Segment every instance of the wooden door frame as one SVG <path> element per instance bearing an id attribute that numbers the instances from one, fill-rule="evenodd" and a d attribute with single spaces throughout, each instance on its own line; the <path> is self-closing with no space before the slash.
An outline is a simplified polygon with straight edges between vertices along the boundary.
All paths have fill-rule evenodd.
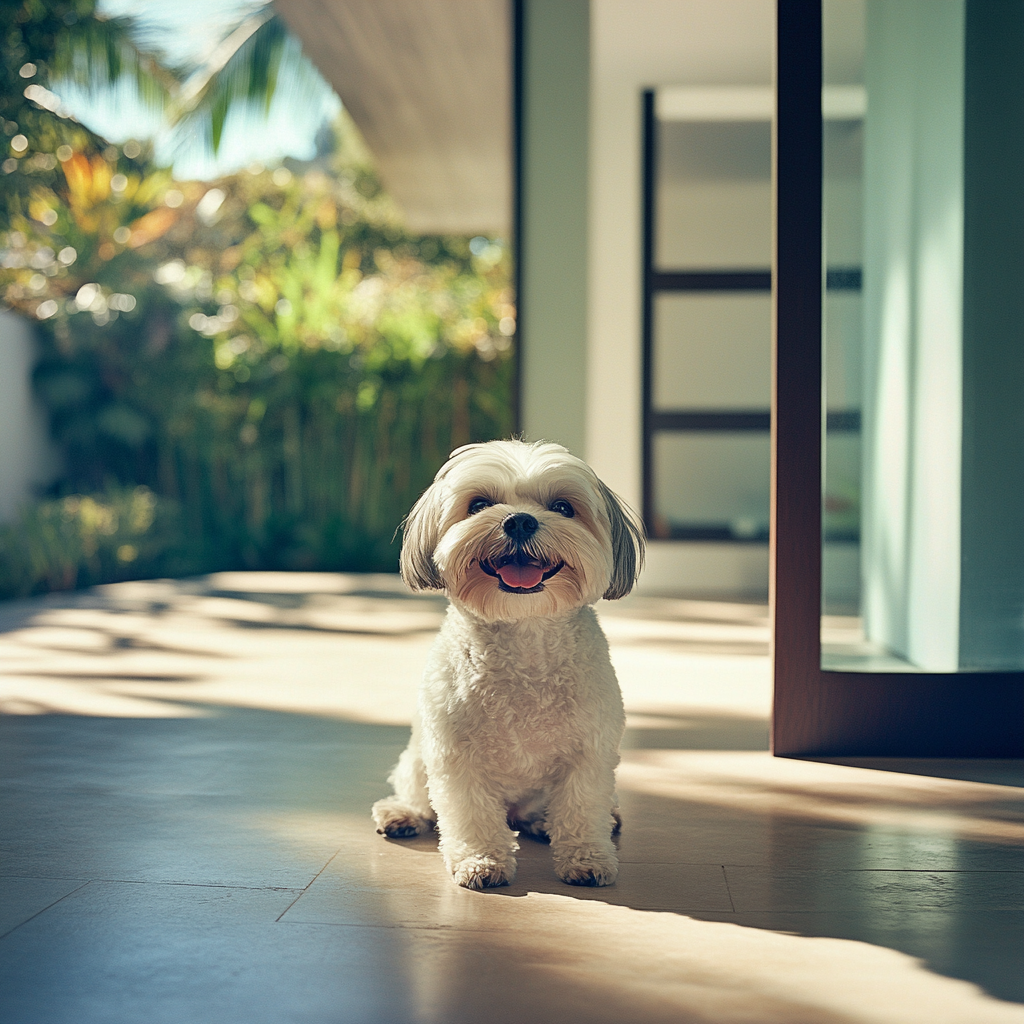
<path id="1" fill-rule="evenodd" d="M 821 669 L 820 620 L 821 609 L 822 299 L 822 6 L 820 0 L 777 0 L 776 115 L 773 125 L 773 192 L 774 196 L 772 442 L 770 573 L 771 656 L 774 691 L 771 749 L 779 756 L 1024 757 L 1024 673 L 874 673 L 829 671 Z"/>

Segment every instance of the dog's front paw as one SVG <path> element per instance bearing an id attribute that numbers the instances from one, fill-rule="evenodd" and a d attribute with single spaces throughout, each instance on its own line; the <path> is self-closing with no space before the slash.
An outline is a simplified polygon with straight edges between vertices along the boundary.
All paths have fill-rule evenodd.
<path id="1" fill-rule="evenodd" d="M 431 831 L 435 825 L 433 819 L 424 816 L 393 798 L 386 798 L 376 802 L 372 809 L 372 817 L 377 826 L 377 832 L 389 838 L 407 838 Z"/>
<path id="2" fill-rule="evenodd" d="M 618 874 L 618 861 L 614 853 L 601 853 L 591 850 L 569 852 L 555 857 L 555 870 L 561 880 L 572 885 L 601 887 L 614 884 Z"/>
<path id="3" fill-rule="evenodd" d="M 448 865 L 454 881 L 462 887 L 479 890 L 485 888 L 509 884 L 514 878 L 516 871 L 516 860 L 511 857 L 501 860 L 489 855 L 470 855 Z"/>

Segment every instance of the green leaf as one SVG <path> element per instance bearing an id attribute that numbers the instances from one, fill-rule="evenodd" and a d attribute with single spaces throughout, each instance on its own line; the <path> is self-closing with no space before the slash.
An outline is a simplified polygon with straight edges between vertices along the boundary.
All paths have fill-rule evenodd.
<path id="1" fill-rule="evenodd" d="M 275 13 L 270 3 L 251 15 L 224 39 L 205 64 L 186 82 L 169 117 L 183 137 L 194 131 L 209 140 L 213 153 L 218 151 L 227 119 L 231 111 L 239 106 L 258 109 L 266 116 L 275 97 L 280 94 L 292 105 L 297 107 L 309 104 L 326 86 L 316 69 L 303 54 L 299 43 L 288 31 L 282 19 Z"/>
<path id="2" fill-rule="evenodd" d="M 143 101 L 160 108 L 165 106 L 172 91 L 177 88 L 177 80 L 171 71 L 162 66 L 156 58 L 139 47 L 134 40 L 135 27 L 132 19 L 125 17 L 108 18 L 95 15 L 81 18 L 56 35 L 49 69 L 51 81 L 66 80 L 86 89 L 94 89 L 118 82 L 126 78 L 133 80 Z"/>

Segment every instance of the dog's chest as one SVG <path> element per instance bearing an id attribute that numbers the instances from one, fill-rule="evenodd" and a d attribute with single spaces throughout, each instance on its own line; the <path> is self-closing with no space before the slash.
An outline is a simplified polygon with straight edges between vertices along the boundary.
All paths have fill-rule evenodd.
<path id="1" fill-rule="evenodd" d="M 536 777 L 560 763 L 575 760 L 583 749 L 594 749 L 608 705 L 616 703 L 617 689 L 607 656 L 595 658 L 593 640 L 568 623 L 564 629 L 453 630 L 448 639 L 448 677 L 445 681 L 444 724 L 437 723 L 455 744 L 485 757 L 493 768 L 506 767 L 510 775 Z"/>

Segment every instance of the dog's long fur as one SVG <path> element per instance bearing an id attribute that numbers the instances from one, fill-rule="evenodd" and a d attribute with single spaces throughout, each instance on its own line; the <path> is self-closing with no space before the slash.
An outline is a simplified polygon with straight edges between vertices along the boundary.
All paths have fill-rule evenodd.
<path id="1" fill-rule="evenodd" d="M 515 875 L 516 830 L 550 838 L 556 873 L 570 884 L 603 885 L 614 883 L 619 866 L 611 835 L 619 822 L 613 779 L 624 722 L 623 703 L 604 637 L 591 606 L 601 597 L 621 598 L 631 590 L 643 559 L 642 529 L 633 514 L 582 461 L 557 444 L 502 441 L 465 446 L 454 452 L 406 520 L 401 559 L 402 576 L 413 590 L 445 590 L 451 605 L 426 667 L 411 741 L 390 777 L 395 795 L 376 802 L 372 814 L 381 834 L 397 839 L 439 828 L 444 862 L 458 884 L 473 888 L 508 883 Z"/>

